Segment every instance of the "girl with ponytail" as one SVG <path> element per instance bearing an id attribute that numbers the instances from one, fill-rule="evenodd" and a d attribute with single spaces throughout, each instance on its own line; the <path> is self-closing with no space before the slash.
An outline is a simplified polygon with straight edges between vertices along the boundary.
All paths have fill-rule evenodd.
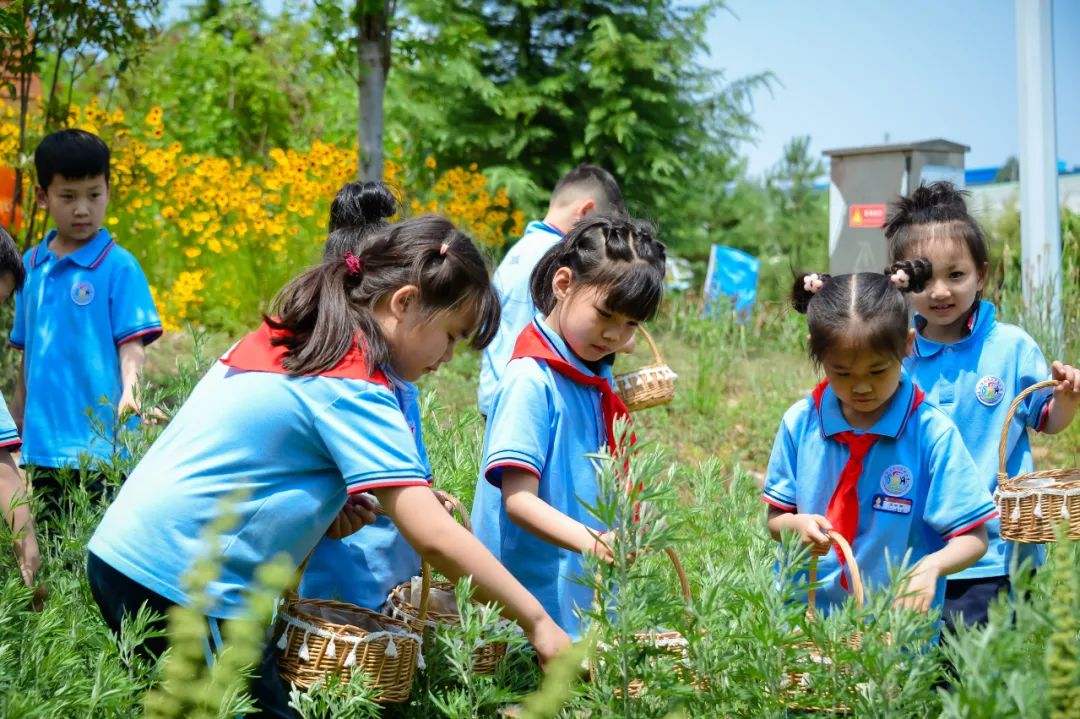
<path id="1" fill-rule="evenodd" d="M 370 234 L 357 229 L 349 251 L 301 274 L 284 288 L 261 327 L 241 340 L 212 367 L 124 484 L 89 543 L 88 580 L 107 625 L 115 632 L 144 605 L 161 614 L 174 605 L 198 606 L 205 616 L 208 656 L 220 647 L 219 622 L 243 616 L 258 566 L 283 555 L 296 567 L 324 536 L 338 540 L 375 521 L 367 493 L 373 494 L 406 541 L 448 578 L 471 576 L 480 599 L 496 603 L 523 628 L 544 663 L 570 641 L 541 606 L 472 535 L 452 520 L 428 485 L 430 474 L 423 448 L 406 419 L 412 383 L 451 359 L 456 342 L 469 337 L 474 347 L 484 347 L 498 324 L 499 310 L 484 261 L 471 240 L 442 217 L 426 216 L 406 220 Z M 200 599 L 188 595 L 183 577 L 211 550 L 204 534 L 225 501 L 237 520 L 220 540 L 221 573 Z M 269 643 L 252 692 L 261 709 L 271 716 L 291 716 L 287 688 L 278 679 L 273 645 Z M 164 634 L 146 640 L 141 651 L 157 656 L 167 647 Z"/>
<path id="2" fill-rule="evenodd" d="M 894 264 L 884 274 L 862 273 L 837 276 L 804 274 L 796 279 L 791 296 L 794 308 L 808 317 L 810 357 L 826 378 L 784 415 L 774 444 L 762 498 L 768 505 L 767 527 L 777 541 L 786 530 L 820 555 L 817 609 L 826 612 L 843 602 L 850 588 L 840 552 L 830 552 L 829 530 L 841 534 L 851 546 L 865 582 L 872 589 L 886 588 L 892 575 L 890 563 L 910 562 L 897 593 L 899 605 L 924 612 L 942 605 L 945 577 L 972 564 L 986 551 L 986 522 L 997 516 L 991 495 L 975 475 L 973 463 L 955 426 L 942 411 L 925 400 L 924 395 L 902 368 L 902 361 L 911 352 L 914 334 L 910 327 L 907 294 L 921 291 L 933 271 L 928 261 L 919 258 Z"/>

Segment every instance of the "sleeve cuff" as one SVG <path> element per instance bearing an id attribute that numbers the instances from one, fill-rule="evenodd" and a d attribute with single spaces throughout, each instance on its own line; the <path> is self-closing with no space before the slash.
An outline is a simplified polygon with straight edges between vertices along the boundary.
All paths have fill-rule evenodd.
<path id="1" fill-rule="evenodd" d="M 154 325 L 130 331 L 115 338 L 115 345 L 120 346 L 140 338 L 144 345 L 148 345 L 157 339 L 162 335 L 163 331 L 160 325 Z"/>
<path id="2" fill-rule="evenodd" d="M 398 487 L 419 486 L 427 487 L 430 486 L 428 480 L 417 477 L 412 478 L 405 478 L 378 480 L 374 480 L 366 482 L 351 484 L 347 487 L 347 493 L 352 494 L 371 491 L 377 489 Z"/>
<path id="3" fill-rule="evenodd" d="M 795 503 L 783 500 L 766 492 L 759 496 L 762 501 L 771 506 L 784 511 L 792 512 L 796 511 L 797 507 Z"/>
<path id="4" fill-rule="evenodd" d="M 1039 415 L 1039 419 L 1034 428 L 1038 432 L 1042 432 L 1047 422 L 1052 406 L 1053 400 L 1051 399 L 1045 403 Z"/>
<path id="5" fill-rule="evenodd" d="M 986 512 L 975 519 L 966 522 L 957 528 L 942 534 L 943 540 L 948 541 L 958 536 L 968 533 L 979 526 L 990 520 L 1000 516 L 996 508 L 986 511 Z"/>
<path id="6" fill-rule="evenodd" d="M 530 464 L 523 462 L 511 460 L 504 460 L 502 461 L 496 461 L 488 465 L 484 472 L 484 476 L 487 481 L 494 486 L 501 489 L 502 481 L 502 473 L 505 468 L 519 469 L 533 474 L 539 482 L 541 475 L 541 471 L 536 467 Z"/>

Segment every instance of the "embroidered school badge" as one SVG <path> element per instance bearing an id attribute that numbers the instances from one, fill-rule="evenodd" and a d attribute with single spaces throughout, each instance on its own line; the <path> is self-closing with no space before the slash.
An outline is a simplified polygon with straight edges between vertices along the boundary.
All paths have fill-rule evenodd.
<path id="1" fill-rule="evenodd" d="M 994 406 L 1000 403 L 1004 397 L 1004 386 L 1003 382 L 1000 378 L 988 375 L 981 378 L 976 385 L 975 390 L 975 395 L 979 402 L 986 406 Z"/>
<path id="2" fill-rule="evenodd" d="M 76 304 L 80 306 L 85 306 L 89 304 L 93 301 L 95 294 L 95 288 L 89 281 L 78 281 L 71 286 L 70 294 L 71 300 Z"/>
<path id="3" fill-rule="evenodd" d="M 910 491 L 912 485 L 913 479 L 911 471 L 906 467 L 902 465 L 894 465 L 887 468 L 881 477 L 880 484 L 882 491 L 891 497 L 900 497 L 906 494 Z"/>

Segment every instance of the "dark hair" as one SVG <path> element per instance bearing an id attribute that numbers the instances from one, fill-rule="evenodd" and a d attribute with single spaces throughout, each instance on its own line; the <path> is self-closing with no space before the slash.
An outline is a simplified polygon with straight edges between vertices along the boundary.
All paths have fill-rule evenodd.
<path id="1" fill-rule="evenodd" d="M 908 196 L 898 198 L 892 205 L 884 230 L 888 243 L 890 259 L 896 261 L 920 255 L 926 242 L 939 237 L 961 241 L 965 244 L 973 259 L 977 269 L 981 270 L 989 262 L 989 251 L 982 229 L 969 212 L 964 197 L 968 194 L 945 180 L 926 185 L 921 185 Z"/>
<path id="2" fill-rule="evenodd" d="M 469 237 L 457 229 L 449 220 L 432 214 L 404 220 L 369 234 L 357 228 L 345 228 L 339 231 L 351 234 L 352 243 L 345 247 L 362 262 L 361 272 L 353 274 L 342 257 L 329 258 L 292 280 L 274 300 L 277 318 L 264 317 L 270 326 L 290 332 L 278 342 L 289 349 L 282 364 L 292 375 L 318 374 L 337 365 L 360 333 L 369 367 L 379 367 L 391 361 L 390 349 L 372 312 L 376 304 L 402 287 L 414 284 L 419 290 L 421 307 L 431 315 L 470 306 L 477 316 L 470 345 L 480 350 L 491 341 L 499 325 L 500 307 L 484 259 Z"/>
<path id="3" fill-rule="evenodd" d="M 4 273 L 10 273 L 13 277 L 15 284 L 15 289 L 18 290 L 22 288 L 25 280 L 26 270 L 21 255 L 13 238 L 4 228 L 0 226 L 0 276 Z"/>
<path id="4" fill-rule="evenodd" d="M 597 212 L 626 214 L 626 209 L 623 197 L 618 183 L 610 172 L 598 166 L 589 164 L 580 164 L 566 174 L 559 180 L 551 194 L 551 200 L 553 204 L 561 194 L 570 189 L 581 190 L 593 194 Z"/>
<path id="5" fill-rule="evenodd" d="M 531 275 L 530 288 L 534 303 L 544 314 L 551 313 L 556 303 L 552 282 L 557 269 L 567 267 L 572 271 L 574 285 L 597 288 L 605 294 L 604 302 L 608 310 L 642 321 L 652 319 L 659 309 L 663 295 L 666 270 L 666 254 L 664 245 L 655 238 L 655 229 L 647 222 L 621 215 L 591 214 L 577 223 L 565 237 L 550 248 L 540 260 Z"/>
<path id="6" fill-rule="evenodd" d="M 366 234 L 384 228 L 388 225 L 387 219 L 398 213 L 399 205 L 391 191 L 383 182 L 351 182 L 345 184 L 338 192 L 332 202 L 330 210 L 329 227 L 330 233 L 324 246 L 323 259 L 340 259 L 355 241 L 355 230 Z"/>
<path id="7" fill-rule="evenodd" d="M 65 129 L 53 133 L 45 137 L 35 149 L 34 160 L 38 183 L 43 190 L 47 190 L 56 175 L 75 180 L 95 177 L 103 175 L 107 185 L 110 181 L 110 150 L 103 140 L 94 134 L 78 129 Z"/>
<path id="8" fill-rule="evenodd" d="M 829 347 L 859 347 L 903 359 L 910 325 L 910 309 L 905 293 L 922 291 L 933 274 L 931 263 L 925 258 L 920 258 L 896 262 L 882 274 L 867 272 L 834 276 L 823 274 L 818 276 L 824 283 L 816 293 L 806 289 L 808 273 L 798 274 L 792 289 L 791 304 L 797 311 L 806 315 L 810 334 L 809 355 L 819 365 Z M 908 277 L 908 287 L 901 289 L 892 283 L 890 275 L 902 269 Z"/>

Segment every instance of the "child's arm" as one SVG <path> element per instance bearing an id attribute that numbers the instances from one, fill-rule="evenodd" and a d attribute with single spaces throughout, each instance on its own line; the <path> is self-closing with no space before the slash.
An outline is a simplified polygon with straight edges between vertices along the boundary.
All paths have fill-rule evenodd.
<path id="1" fill-rule="evenodd" d="M 525 470 L 505 467 L 502 472 L 502 496 L 508 517 L 518 526 L 544 541 L 581 554 L 594 553 L 606 561 L 612 561 L 610 538 L 605 539 L 606 534 L 594 530 L 564 514 L 539 498 L 537 490 L 538 480 L 535 475 Z"/>
<path id="2" fill-rule="evenodd" d="M 145 345 L 138 339 L 119 345 L 119 359 L 122 383 L 122 390 L 117 409 L 117 417 L 122 419 L 127 410 L 137 415 L 141 413 L 135 397 L 135 387 L 146 360 Z"/>
<path id="3" fill-rule="evenodd" d="M 33 586 L 34 579 L 40 567 L 40 555 L 33 524 L 29 503 L 29 496 L 22 478 L 8 450 L 0 449 L 0 507 L 15 539 L 15 551 L 24 583 L 28 587 Z"/>
<path id="4" fill-rule="evenodd" d="M 782 532 L 788 530 L 796 532 L 803 543 L 811 547 L 813 554 L 824 554 L 830 549 L 831 541 L 824 532 L 833 529 L 828 519 L 820 515 L 790 512 L 770 505 L 768 511 L 767 526 L 774 540 L 780 541 Z"/>
<path id="5" fill-rule="evenodd" d="M 465 576 L 471 576 L 479 601 L 496 603 L 502 607 L 502 613 L 522 627 L 541 660 L 546 663 L 570 643 L 569 637 L 548 615 L 540 604 L 495 558 L 475 536 L 458 524 L 445 510 L 436 495 L 427 487 L 415 486 L 387 487 L 371 490 L 387 513 L 412 547 L 440 572 L 453 581 Z"/>
<path id="6" fill-rule="evenodd" d="M 972 530 L 949 540 L 944 548 L 926 556 L 916 564 L 907 583 L 896 602 L 896 606 L 915 610 L 921 612 L 927 612 L 932 604 L 940 577 L 950 575 L 963 570 L 972 565 L 986 553 L 988 546 L 988 537 L 985 524 L 981 524 Z"/>
<path id="7" fill-rule="evenodd" d="M 12 400 L 9 404 L 9 410 L 18 432 L 21 435 L 23 431 L 23 426 L 26 396 L 25 375 L 25 352 L 20 352 L 21 357 L 18 374 L 15 384 Z"/>
<path id="8" fill-rule="evenodd" d="M 1080 408 L 1080 369 L 1065 364 L 1059 361 L 1054 361 L 1051 368 L 1052 378 L 1060 382 L 1054 392 L 1042 432 L 1046 434 L 1055 434 L 1062 431 L 1069 426 Z"/>

